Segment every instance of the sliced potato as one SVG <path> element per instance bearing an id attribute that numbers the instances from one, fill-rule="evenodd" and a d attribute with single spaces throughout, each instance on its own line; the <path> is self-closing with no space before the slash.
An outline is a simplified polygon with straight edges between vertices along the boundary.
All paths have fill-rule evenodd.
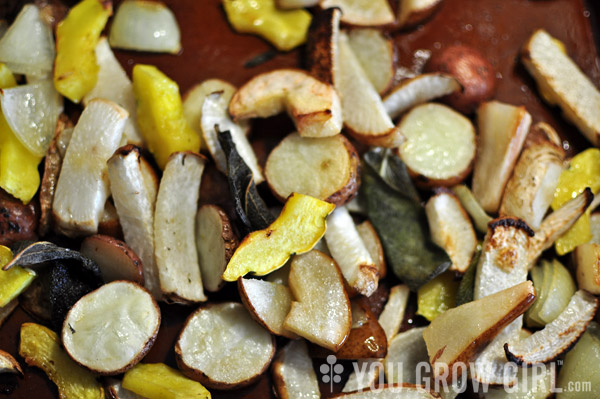
<path id="1" fill-rule="evenodd" d="M 531 121 L 531 116 L 523 106 L 518 107 L 496 101 L 484 102 L 478 109 L 477 114 L 479 140 L 476 159 L 473 170 L 472 192 L 485 211 L 492 213 L 497 212 L 507 182 L 510 177 L 530 127 Z"/>
<path id="2" fill-rule="evenodd" d="M 403 28 L 413 27 L 423 22 L 435 12 L 441 4 L 443 0 L 399 0 L 399 6 L 397 20 L 398 25 Z"/>
<path id="3" fill-rule="evenodd" d="M 452 265 L 449 269 L 462 273 L 466 271 L 470 264 L 478 243 L 477 238 L 470 219 L 461 204 L 458 198 L 449 190 L 438 190 L 435 195 L 431 197 L 425 205 L 425 209 L 427 216 L 431 233 L 432 241 L 446 251 L 452 260 Z"/>
<path id="4" fill-rule="evenodd" d="M 200 155 L 189 152 L 177 152 L 170 156 L 163 173 L 157 198 L 154 219 L 154 234 L 156 263 L 159 274 L 160 287 L 166 300 L 178 303 L 193 303 L 207 300 L 204 293 L 195 237 L 195 220 L 198 204 L 200 183 L 206 160 Z"/>
<path id="5" fill-rule="evenodd" d="M 287 337 L 293 339 L 297 338 L 296 335 L 286 330 L 283 326 L 284 321 L 290 310 L 293 298 L 290 289 L 284 285 L 272 282 L 255 279 L 248 279 L 240 278 L 238 281 L 238 289 L 243 303 L 254 319 L 267 329 L 270 333 Z"/>
<path id="6" fill-rule="evenodd" d="M 230 260 L 222 277 L 226 281 L 235 281 L 251 271 L 260 276 L 267 274 L 283 266 L 292 254 L 299 254 L 310 251 L 324 235 L 326 230 L 326 217 L 336 206 L 309 196 L 294 193 L 288 198 L 280 215 L 268 228 L 250 233 L 241 243 Z"/>
<path id="7" fill-rule="evenodd" d="M 104 399 L 104 391 L 93 374 L 76 363 L 62 350 L 60 339 L 53 331 L 41 325 L 33 323 L 24 323 L 21 327 L 20 334 L 19 355 L 23 357 L 28 365 L 41 368 L 56 385 L 61 398 L 68 399 Z"/>
<path id="8" fill-rule="evenodd" d="M 288 343 L 279 353 L 273 363 L 272 370 L 275 391 L 277 392 L 277 397 L 283 399 L 318 399 L 321 397 L 319 389 L 319 382 L 315 373 L 311 359 L 308 354 L 306 343 L 302 340 L 296 340 Z"/>
<path id="9" fill-rule="evenodd" d="M 123 387 L 148 399 L 159 399 L 172 398 L 176 399 L 192 397 L 196 399 L 211 399 L 210 392 L 201 384 L 186 377 L 180 372 L 162 363 L 148 364 L 142 364 L 140 363 L 125 373 L 123 380 Z"/>
<path id="10" fill-rule="evenodd" d="M 380 30 L 376 29 L 367 28 L 365 29 L 353 29 L 348 32 L 349 43 L 360 64 L 376 91 L 381 94 L 387 91 L 394 81 L 396 65 L 396 52 L 394 43 L 392 39 Z"/>
<path id="11" fill-rule="evenodd" d="M 423 386 L 410 384 L 387 384 L 385 385 L 376 387 L 357 392 L 341 393 L 329 397 L 332 398 L 359 399 L 436 399 L 440 396 Z"/>
<path id="12" fill-rule="evenodd" d="M 395 18 L 391 8 L 387 0 L 320 0 L 320 7 L 324 9 L 335 7 L 342 9 L 342 16 L 341 21 L 350 25 L 363 26 L 377 26 L 390 24 L 394 22 Z"/>
<path id="13" fill-rule="evenodd" d="M 0 350 L 0 374 L 7 373 L 17 374 L 24 375 L 21 367 L 14 357 L 8 353 L 4 351 Z"/>
<path id="14" fill-rule="evenodd" d="M 118 147 L 127 118 L 127 112 L 116 104 L 107 100 L 95 99 L 88 104 L 81 115 L 75 128 L 66 153 L 64 159 L 56 189 L 53 206 L 53 213 L 57 228 L 66 235 L 71 236 L 96 233 L 101 215 L 110 192 L 106 165 L 108 160 Z"/>
<path id="15" fill-rule="evenodd" d="M 83 240 L 80 250 L 81 254 L 91 259 L 96 262 L 102 274 L 103 281 L 106 283 L 117 280 L 126 280 L 134 282 L 143 286 L 144 280 L 142 261 L 126 243 L 113 237 L 102 235 L 92 235 Z"/>
<path id="16" fill-rule="evenodd" d="M 293 192 L 309 195 L 339 206 L 343 205 L 356 195 L 360 182 L 360 160 L 357 152 L 352 144 L 342 135 L 324 138 L 304 138 L 295 132 L 283 139 L 276 148 L 270 153 L 266 163 L 265 173 L 269 186 L 276 197 L 283 201 Z"/>
<path id="17" fill-rule="evenodd" d="M 342 113 L 340 100 L 334 88 L 330 85 L 319 81 L 301 70 L 287 69 L 281 69 L 255 76 L 235 93 L 229 105 L 229 111 L 235 122 L 254 117 L 267 117 L 286 111 L 293 120 L 300 135 L 304 137 L 326 137 L 338 134 L 342 127 Z"/>
<path id="18" fill-rule="evenodd" d="M 122 373 L 131 368 L 140 361 L 151 348 L 157 336 L 161 320 L 160 309 L 150 293 L 136 284 L 126 281 L 115 281 L 104 285 L 79 299 L 69 311 L 64 321 L 61 338 L 66 351 L 73 360 L 96 373 L 104 375 L 113 375 Z"/>
<path id="19" fill-rule="evenodd" d="M 386 275 L 387 269 L 383 247 L 380 239 L 378 235 L 370 221 L 367 220 L 355 227 L 360 237 L 371 257 L 377 267 L 379 279 L 383 279 Z M 347 209 L 351 211 L 348 206 Z"/>
<path id="20" fill-rule="evenodd" d="M 175 346 L 175 350 L 178 367 L 189 377 L 198 381 L 210 388 L 219 389 L 231 389 L 250 385 L 260 377 L 268 367 L 275 353 L 275 342 L 273 337 L 255 321 L 241 304 L 230 302 L 218 304 L 211 304 L 197 310 L 188 318 Z"/>
<path id="21" fill-rule="evenodd" d="M 410 292 L 409 288 L 405 285 L 398 285 L 391 288 L 388 299 L 378 319 L 379 323 L 384 330 L 386 334 L 388 345 L 397 334 L 401 327 L 408 301 Z"/>
<path id="22" fill-rule="evenodd" d="M 537 29 L 529 39 L 522 50 L 521 58 L 530 74 L 534 77 L 543 98 L 552 105 L 560 105 L 565 117 L 577 127 L 594 146 L 600 145 L 600 114 L 598 110 L 600 106 L 600 92 L 591 81 L 572 60 L 565 51 L 564 44 L 542 29 Z"/>
<path id="23" fill-rule="evenodd" d="M 577 270 L 576 272 L 578 287 L 596 295 L 600 295 L 600 244 L 596 243 L 589 243 L 578 246 L 575 250 L 575 258 Z"/>
<path id="24" fill-rule="evenodd" d="M 465 179 L 471 170 L 476 151 L 475 129 L 469 119 L 448 107 L 437 103 L 427 103 L 415 107 L 403 117 L 398 127 L 401 134 L 405 139 L 397 151 L 418 185 L 429 187 L 438 185 L 451 186 Z"/>
<path id="25" fill-rule="evenodd" d="M 361 294 L 368 297 L 378 288 L 378 268 L 371 257 L 354 224 L 352 218 L 346 208 L 340 207 L 335 210 L 328 218 L 328 226 L 325 236 L 328 248 L 334 259 L 338 264 L 346 281 L 351 288 Z"/>
<path id="26" fill-rule="evenodd" d="M 284 328 L 314 343 L 330 350 L 337 351 L 346 340 L 350 332 L 352 324 L 352 316 L 348 296 L 344 288 L 343 277 L 336 263 L 326 255 L 318 251 L 312 251 L 306 254 L 294 257 L 291 264 L 289 279 L 289 285 L 295 300 L 284 322 Z"/>
<path id="27" fill-rule="evenodd" d="M 393 120 L 398 117 L 404 112 L 417 105 L 428 102 L 436 98 L 441 97 L 462 89 L 460 83 L 453 77 L 449 75 L 440 73 L 426 73 L 404 80 L 390 91 L 383 99 L 383 104 L 386 111 Z"/>
<path id="28" fill-rule="evenodd" d="M 231 222 L 228 217 L 222 209 L 215 205 L 203 205 L 199 210 L 196 217 L 196 245 L 200 266 L 203 285 L 206 290 L 212 292 L 218 291 L 225 283 L 222 277 L 227 265 L 239 243 L 238 239 L 233 231 Z"/>

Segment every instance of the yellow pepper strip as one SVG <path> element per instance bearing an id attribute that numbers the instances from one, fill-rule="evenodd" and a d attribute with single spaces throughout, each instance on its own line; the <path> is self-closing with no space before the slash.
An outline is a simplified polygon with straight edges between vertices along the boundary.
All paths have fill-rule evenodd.
<path id="1" fill-rule="evenodd" d="M 0 110 L 0 187 L 13 196 L 26 204 L 31 200 L 38 190 L 40 183 L 40 178 L 38 170 L 38 166 L 42 158 L 30 152 L 18 139 L 12 131 Z M 16 86 L 16 82 L 12 73 L 6 65 L 0 63 L 0 88 L 8 88 Z"/>
<path id="2" fill-rule="evenodd" d="M 454 279 L 454 272 L 448 271 L 431 280 L 419 288 L 418 293 L 418 309 L 416 314 L 424 317 L 431 322 L 438 316 L 447 310 L 456 306 L 456 298 L 460 282 Z"/>
<path id="3" fill-rule="evenodd" d="M 99 68 L 96 60 L 95 49 L 101 33 L 105 26 L 109 17 L 112 13 L 112 2 L 105 0 L 83 0 L 70 10 L 66 18 L 58 24 L 56 32 L 56 47 L 57 51 L 54 72 L 54 84 L 58 92 L 77 104 L 96 85 Z"/>
<path id="4" fill-rule="evenodd" d="M 149 399 L 182 399 L 187 398 L 208 399 L 212 398 L 210 392 L 201 384 L 184 376 L 182 373 L 161 363 L 151 364 L 144 364 L 140 363 L 125 373 L 122 383 L 123 388 Z"/>
<path id="5" fill-rule="evenodd" d="M 137 64 L 133 70 L 133 87 L 137 103 L 137 110 L 138 124 L 150 151 L 154 156 L 161 169 L 165 167 L 169 157 L 173 152 L 186 151 L 200 152 L 200 136 L 189 125 L 184 115 L 182 102 L 179 91 L 178 85 L 154 66 Z"/>
<path id="6" fill-rule="evenodd" d="M 13 257 L 13 255 L 10 249 L 4 246 L 0 246 L 0 309 L 6 305 L 15 298 L 28 287 L 37 274 L 32 270 L 16 266 L 6 271 L 1 270 Z"/>
<path id="7" fill-rule="evenodd" d="M 592 148 L 577 154 L 571 161 L 569 168 L 562 172 L 555 192 L 553 201 L 551 205 L 553 210 L 560 208 L 561 206 L 582 192 L 586 187 L 590 187 L 593 193 L 597 194 L 600 189 L 600 149 Z M 555 242 L 555 248 L 558 255 L 563 255 L 570 252 L 579 245 L 588 242 L 592 237 L 590 228 L 589 209 L 585 214 L 581 216 L 569 231 L 568 231 Z"/>
<path id="8" fill-rule="evenodd" d="M 276 7 L 275 0 L 224 0 L 223 3 L 228 19 L 235 30 L 242 33 L 251 33 L 261 36 L 270 42 L 278 49 L 284 51 L 290 50 L 302 44 L 306 41 L 307 32 L 312 18 L 310 13 L 304 9 L 292 10 L 281 10 Z"/>

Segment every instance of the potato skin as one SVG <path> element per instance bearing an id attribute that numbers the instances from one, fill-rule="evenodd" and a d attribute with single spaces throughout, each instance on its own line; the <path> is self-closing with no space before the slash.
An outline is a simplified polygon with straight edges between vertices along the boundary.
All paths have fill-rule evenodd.
<path id="1" fill-rule="evenodd" d="M 39 214 L 36 204 L 36 198 L 27 205 L 7 194 L 4 190 L 0 190 L 0 244 L 9 247 L 16 242 L 25 240 L 29 240 L 33 241 L 37 240 L 37 234 Z"/>
<path id="2" fill-rule="evenodd" d="M 463 87 L 462 91 L 453 93 L 443 98 L 443 101 L 462 113 L 469 114 L 473 113 L 479 104 L 492 98 L 494 94 L 496 86 L 496 81 L 494 68 L 488 60 L 480 53 L 476 50 L 470 47 L 462 45 L 457 45 L 448 47 L 432 55 L 425 67 L 425 72 L 443 72 L 454 76 Z"/>

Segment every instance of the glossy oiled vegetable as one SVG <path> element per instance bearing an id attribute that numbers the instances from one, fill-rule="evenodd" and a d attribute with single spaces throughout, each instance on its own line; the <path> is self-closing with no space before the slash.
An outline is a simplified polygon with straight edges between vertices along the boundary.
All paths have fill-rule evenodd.
<path id="1" fill-rule="evenodd" d="M 431 322 L 442 313 L 456 305 L 456 298 L 459 285 L 459 281 L 455 280 L 454 273 L 448 271 L 428 282 L 419 288 L 418 293 L 418 309 L 416 314 L 424 317 Z"/>
<path id="2" fill-rule="evenodd" d="M 36 273 L 32 270 L 23 268 L 19 266 L 15 266 L 8 270 L 0 270 L 0 308 L 4 307 L 12 300 L 17 297 L 20 293 L 26 289 L 35 277 Z M 4 246 L 0 246 L 0 268 L 6 265 L 13 257 L 10 249 Z"/>
<path id="3" fill-rule="evenodd" d="M 154 364 L 139 364 L 127 372 L 124 377 L 122 384 L 124 388 L 144 397 L 150 399 L 186 399 L 192 397 L 196 399 L 210 399 L 212 394 L 201 384 L 186 377 L 180 372 L 162 363 L 156 363 Z"/>

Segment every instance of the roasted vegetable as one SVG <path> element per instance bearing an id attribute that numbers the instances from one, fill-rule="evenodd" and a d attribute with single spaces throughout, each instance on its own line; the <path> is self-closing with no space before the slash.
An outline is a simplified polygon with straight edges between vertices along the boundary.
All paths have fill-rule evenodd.
<path id="1" fill-rule="evenodd" d="M 0 350 L 0 375 L 4 373 L 16 374 L 23 375 L 23 371 L 18 363 L 13 356 L 8 353 L 4 351 Z"/>
<path id="2" fill-rule="evenodd" d="M 32 270 L 20 267 L 21 266 L 15 266 L 8 270 L 0 270 L 0 308 L 5 306 L 27 288 L 35 277 L 36 273 Z M 4 266 L 10 262 L 13 256 L 11 250 L 4 246 L 0 246 L 0 265 Z"/>
<path id="3" fill-rule="evenodd" d="M 456 301 L 456 305 L 459 306 L 468 302 L 471 302 L 474 298 L 474 290 L 477 267 L 481 253 L 481 245 L 478 245 L 470 264 L 468 268 L 463 275 L 458 288 L 457 292 Z"/>
<path id="4" fill-rule="evenodd" d="M 106 283 L 117 280 L 125 280 L 132 281 L 143 286 L 144 284 L 144 274 L 141 260 L 129 246 L 124 242 L 110 236 L 104 235 L 92 235 L 83 240 L 80 250 L 81 254 L 97 263 L 102 275 L 102 279 Z"/>
<path id="5" fill-rule="evenodd" d="M 413 27 L 421 23 L 426 22 L 427 19 L 437 11 L 443 2 L 442 0 L 403 0 L 398 4 L 397 19 L 397 24 L 402 28 L 408 28 Z"/>
<path id="6" fill-rule="evenodd" d="M 431 322 L 438 316 L 447 310 L 456 306 L 456 298 L 460 281 L 455 280 L 454 273 L 448 271 L 431 280 L 419 288 L 418 293 L 418 308 L 416 314 L 424 317 Z"/>
<path id="7" fill-rule="evenodd" d="M 465 210 L 469 213 L 478 232 L 486 234 L 488 228 L 488 223 L 492 221 L 492 218 L 483 209 L 469 188 L 463 184 L 458 184 L 450 189 L 456 194 Z"/>
<path id="8" fill-rule="evenodd" d="M 139 364 L 124 374 L 123 387 L 131 391 L 148 399 L 185 399 L 192 396 L 196 399 L 211 399 L 211 393 L 199 383 L 185 377 L 182 373 L 177 370 L 173 369 L 162 363 L 156 363 L 154 364 Z"/>
<path id="9" fill-rule="evenodd" d="M 320 3 L 321 8 L 325 9 L 335 7 L 342 9 L 342 21 L 351 25 L 366 26 L 376 26 L 389 24 L 394 22 L 394 15 L 389 3 L 384 0 L 361 1 L 343 0 L 322 0 Z"/>
<path id="10" fill-rule="evenodd" d="M 587 243 L 579 246 L 575 249 L 576 273 L 577 281 L 579 288 L 584 289 L 591 293 L 596 295 L 600 294 L 600 244 L 594 243 Z"/>
<path id="11" fill-rule="evenodd" d="M 371 28 L 353 29 L 348 32 L 349 43 L 360 64 L 376 91 L 381 94 L 387 91 L 394 81 L 396 64 L 396 51 L 394 43 L 391 37 L 380 30 Z"/>
<path id="12" fill-rule="evenodd" d="M 427 347 L 423 337 L 424 327 L 416 327 L 398 334 L 389 344 L 388 353 L 384 361 L 385 376 L 389 383 L 409 383 L 414 384 L 418 383 L 416 373 L 419 362 L 428 362 Z M 398 366 L 402 363 L 402 367 Z"/>
<path id="13" fill-rule="evenodd" d="M 319 383 L 315 372 L 313 366 L 312 360 L 308 354 L 306 343 L 300 339 L 289 343 L 280 351 L 273 363 L 272 368 L 272 372 L 275 390 L 280 398 L 293 398 L 320 399 Z"/>

